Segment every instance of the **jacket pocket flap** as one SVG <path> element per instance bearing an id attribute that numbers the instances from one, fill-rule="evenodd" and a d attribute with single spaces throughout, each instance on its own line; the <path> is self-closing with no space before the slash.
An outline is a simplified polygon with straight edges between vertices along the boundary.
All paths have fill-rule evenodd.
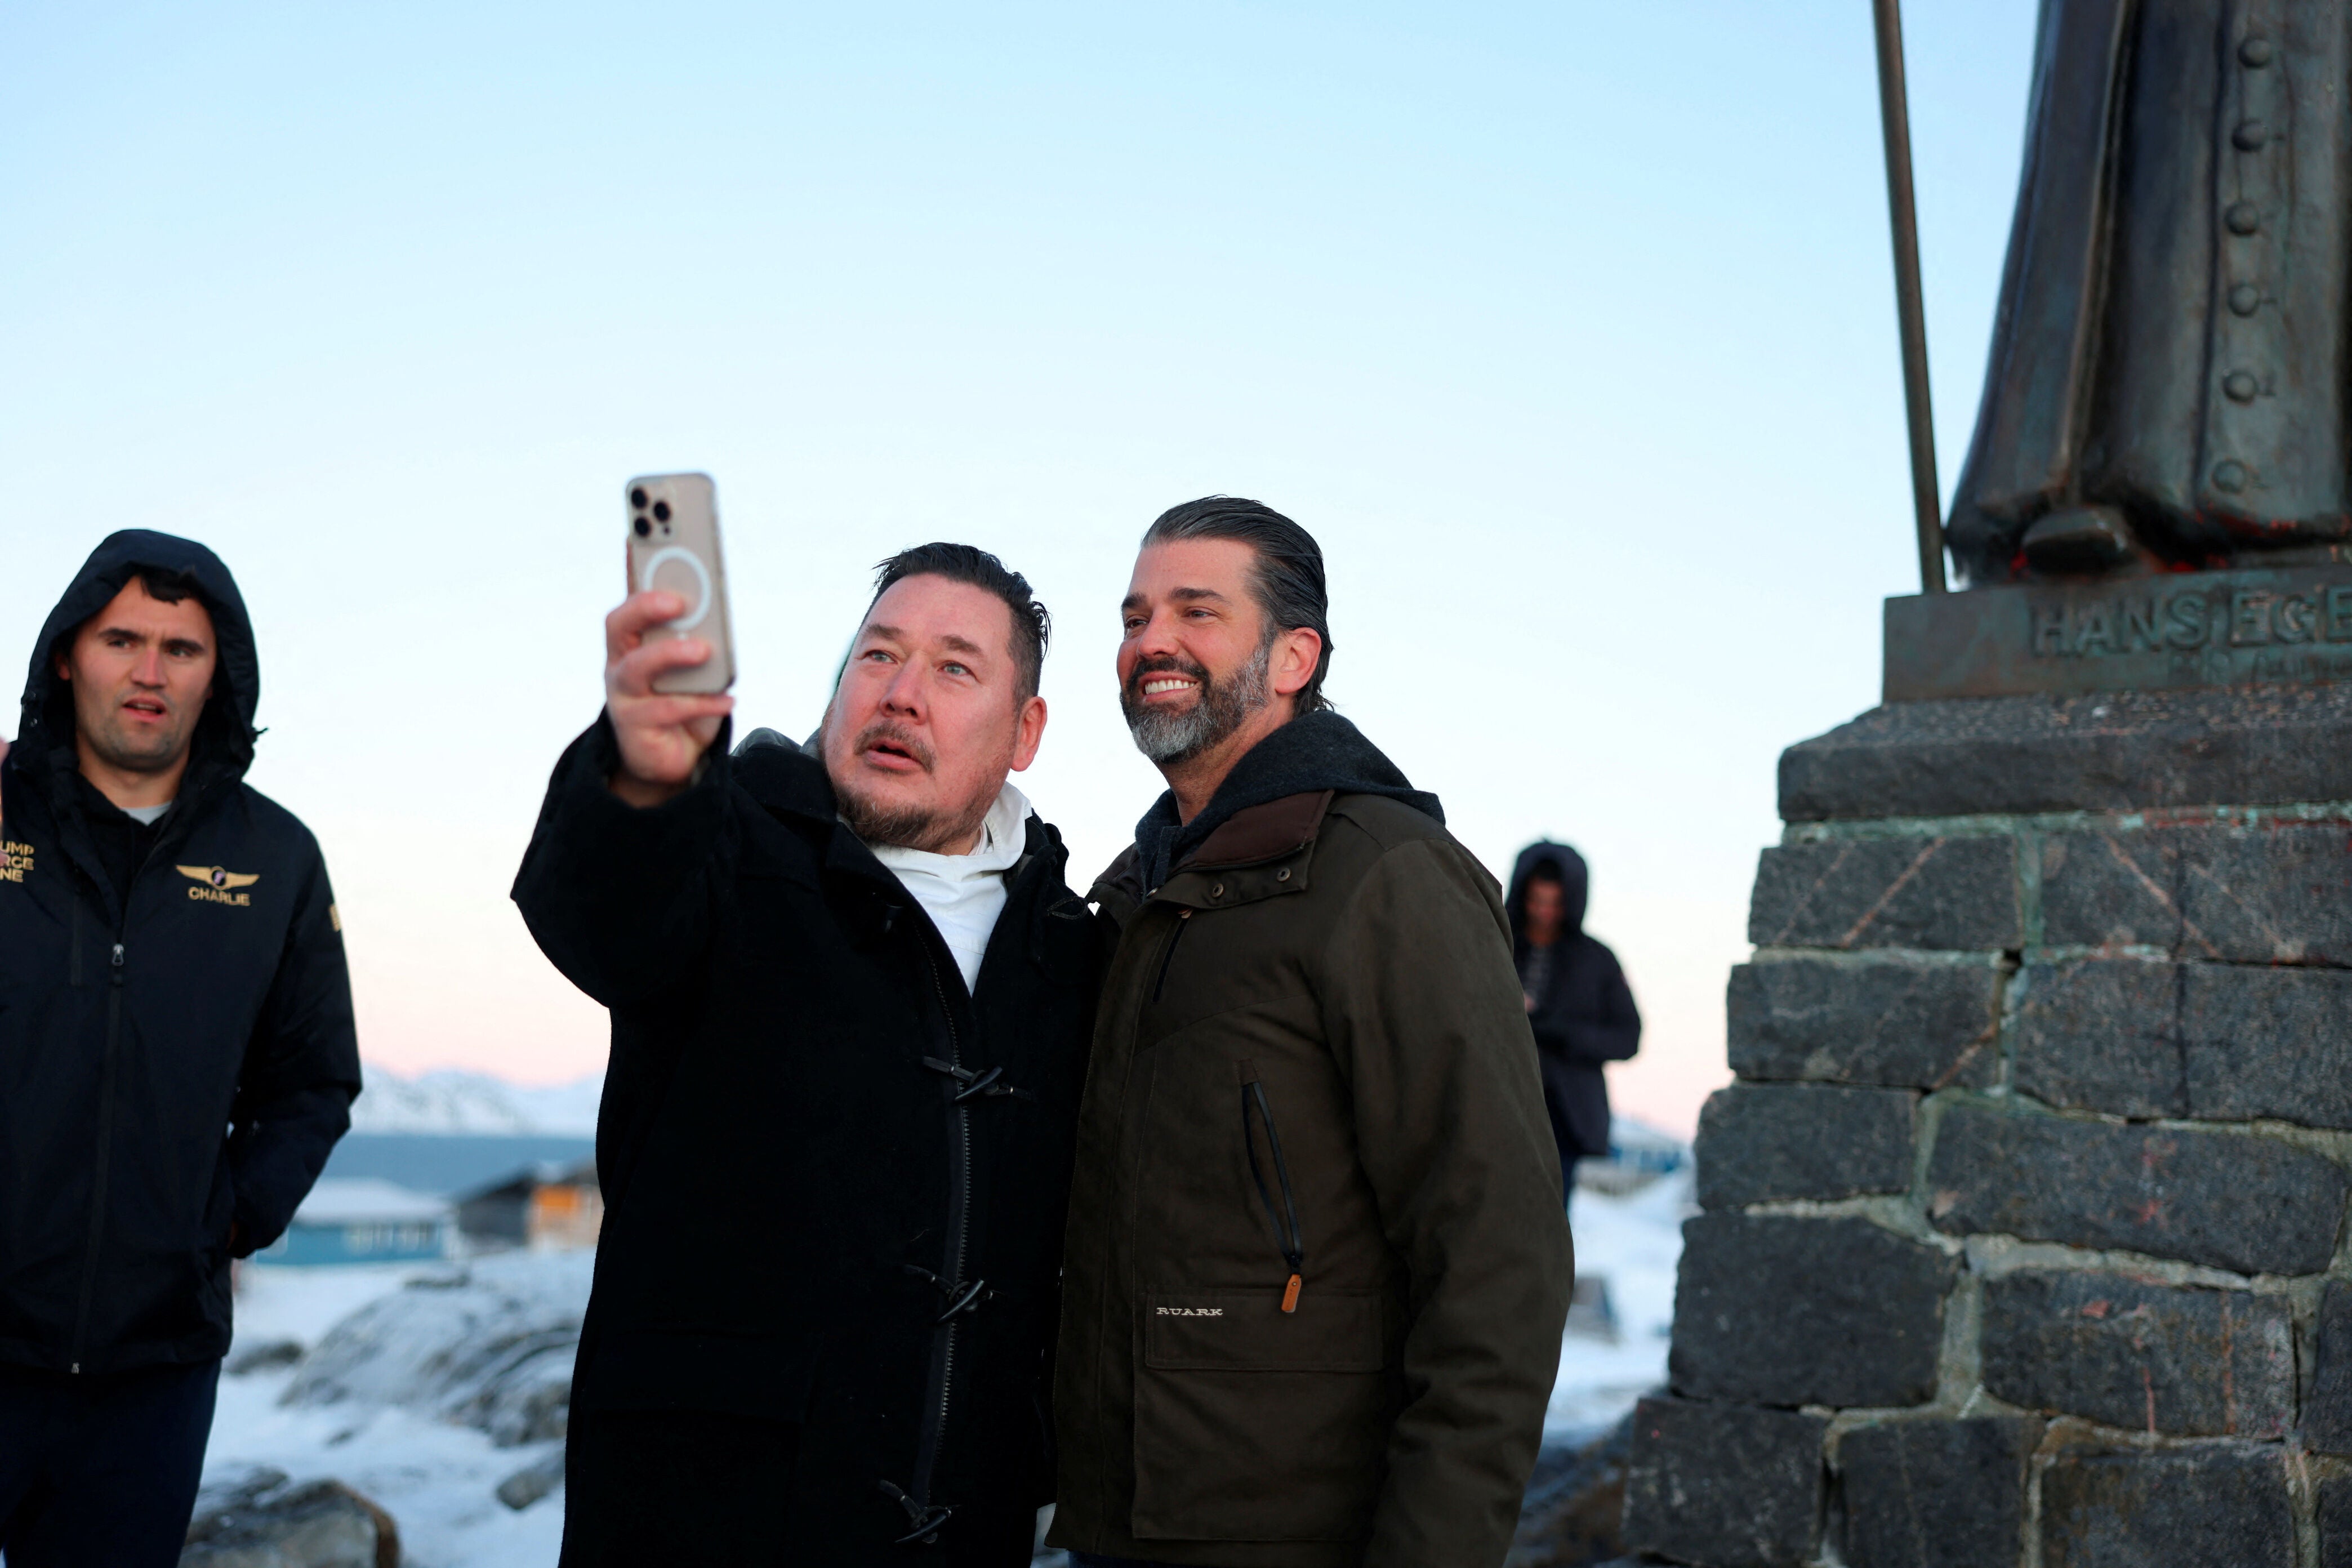
<path id="1" fill-rule="evenodd" d="M 1145 1296 L 1144 1360 L 1149 1367 L 1175 1370 L 1378 1372 L 1386 1364 L 1380 1296 L 1372 1292 L 1349 1292 L 1309 1286 L 1300 1293 L 1294 1313 L 1281 1311 L 1283 1289 L 1155 1291 Z"/>

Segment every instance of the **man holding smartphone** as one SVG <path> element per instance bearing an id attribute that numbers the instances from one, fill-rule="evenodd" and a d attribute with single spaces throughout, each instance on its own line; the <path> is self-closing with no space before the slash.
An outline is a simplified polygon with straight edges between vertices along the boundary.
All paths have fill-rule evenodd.
<path id="1" fill-rule="evenodd" d="M 295 817 L 241 782 L 253 757 L 258 679 L 253 632 L 235 581 L 213 552 L 187 540 L 134 530 L 103 541 L 53 611 L 35 647 L 17 740 L 0 764 L 0 1550 L 10 1568 L 168 1568 L 181 1558 L 230 1332 L 231 1262 L 277 1239 L 346 1128 L 361 1074 L 341 927 L 317 842 Z"/>
<path id="2" fill-rule="evenodd" d="M 514 893 L 536 938 L 558 968 L 611 1010 L 614 1040 L 596 1150 L 607 1212 L 572 1396 L 565 1568 L 653 1562 L 1023 1565 L 1053 1479 L 1044 1401 L 1075 1117 L 1101 952 L 1094 917 L 1065 883 L 1062 842 L 1007 779 L 1035 757 L 1047 716 L 1037 689 L 1049 621 L 1023 577 L 971 546 L 931 543 L 886 561 L 811 754 L 763 731 L 729 755 L 730 696 L 656 690 L 714 651 L 699 637 L 648 637 L 688 607 L 676 594 L 640 591 L 607 616 L 606 710 L 559 762 Z"/>

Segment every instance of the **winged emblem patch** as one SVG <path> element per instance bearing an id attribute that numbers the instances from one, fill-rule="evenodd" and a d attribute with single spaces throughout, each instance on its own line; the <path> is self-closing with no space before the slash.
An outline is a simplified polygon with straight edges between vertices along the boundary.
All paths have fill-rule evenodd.
<path id="1" fill-rule="evenodd" d="M 219 866 L 208 867 L 180 865 L 174 868 L 184 876 L 218 889 L 228 890 L 248 886 L 259 880 L 259 874 L 240 874 L 228 871 Z"/>

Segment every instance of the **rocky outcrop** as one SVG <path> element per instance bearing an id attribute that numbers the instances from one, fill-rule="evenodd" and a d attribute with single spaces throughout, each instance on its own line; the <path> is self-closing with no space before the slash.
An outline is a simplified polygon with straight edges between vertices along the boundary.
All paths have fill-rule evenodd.
<path id="1" fill-rule="evenodd" d="M 514 1471 L 502 1479 L 495 1489 L 495 1496 L 509 1508 L 520 1511 L 545 1498 L 562 1485 L 565 1472 L 565 1453 L 560 1448 Z"/>
<path id="2" fill-rule="evenodd" d="M 1621 1526 L 1633 1424 L 1630 1415 L 1603 1436 L 1580 1447 L 1547 1447 L 1540 1455 L 1524 1499 L 1521 1517 L 1504 1568 L 1595 1568 L 1623 1556 L 1624 1549 Z"/>
<path id="3" fill-rule="evenodd" d="M 327 1405 L 349 1400 L 410 1407 L 484 1431 L 503 1447 L 561 1438 L 567 1429 L 572 1372 L 594 1259 L 584 1252 L 574 1260 L 517 1256 L 420 1279 L 341 1321 L 304 1357 L 281 1399 L 289 1405 Z"/>
<path id="4" fill-rule="evenodd" d="M 180 1568 L 400 1568 L 401 1548 L 395 1521 L 372 1500 L 337 1480 L 319 1479 L 297 1483 L 278 1469 L 255 1468 L 208 1489 L 200 1496 Z"/>

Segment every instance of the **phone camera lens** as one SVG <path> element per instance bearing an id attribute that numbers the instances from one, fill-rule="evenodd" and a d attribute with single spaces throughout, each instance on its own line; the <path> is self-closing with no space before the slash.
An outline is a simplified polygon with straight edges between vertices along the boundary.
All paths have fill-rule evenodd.
<path id="1" fill-rule="evenodd" d="M 633 507 L 638 510 L 644 510 L 647 503 L 646 491 L 641 487 L 632 488 L 630 494 L 630 500 Z"/>
<path id="2" fill-rule="evenodd" d="M 671 518 L 671 508 L 666 500 L 655 501 L 652 510 L 656 519 L 666 522 Z"/>
<path id="3" fill-rule="evenodd" d="M 641 516 L 635 519 L 633 524 L 635 532 L 640 537 L 645 537 L 650 534 L 650 526 L 647 520 Z"/>

